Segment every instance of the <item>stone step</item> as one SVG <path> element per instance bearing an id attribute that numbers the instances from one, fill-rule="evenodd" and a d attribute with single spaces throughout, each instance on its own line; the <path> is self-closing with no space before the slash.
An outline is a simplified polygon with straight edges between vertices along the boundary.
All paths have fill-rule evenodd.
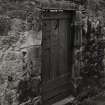
<path id="1" fill-rule="evenodd" d="M 66 105 L 71 102 L 74 98 L 75 97 L 70 96 L 66 98 L 57 102 L 51 105 Z"/>

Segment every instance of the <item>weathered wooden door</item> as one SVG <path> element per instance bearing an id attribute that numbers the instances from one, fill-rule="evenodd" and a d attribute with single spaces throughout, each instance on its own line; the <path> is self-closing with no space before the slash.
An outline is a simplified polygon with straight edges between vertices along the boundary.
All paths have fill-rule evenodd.
<path id="1" fill-rule="evenodd" d="M 42 26 L 43 30 L 42 35 L 42 89 L 41 87 L 42 101 L 43 105 L 49 105 L 56 101 L 66 97 L 67 96 L 72 94 L 73 90 L 72 83 L 71 84 L 72 64 L 72 52 L 74 36 L 73 25 L 73 18 L 75 14 L 75 11 L 57 11 L 54 10 L 50 11 L 44 11 L 43 14 Z"/>

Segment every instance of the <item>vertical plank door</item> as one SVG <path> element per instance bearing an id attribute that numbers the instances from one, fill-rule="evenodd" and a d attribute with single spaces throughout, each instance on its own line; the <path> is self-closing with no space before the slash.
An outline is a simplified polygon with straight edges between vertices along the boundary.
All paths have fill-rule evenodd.
<path id="1" fill-rule="evenodd" d="M 67 96 L 72 94 L 73 88 L 71 81 L 72 67 L 72 61 L 73 41 L 74 37 L 73 24 L 72 26 L 75 13 L 75 11 L 52 11 L 54 12 L 49 11 L 45 11 L 43 12 L 42 29 L 42 84 L 41 89 L 42 101 L 43 105 L 50 105 L 56 101 L 66 97 Z"/>

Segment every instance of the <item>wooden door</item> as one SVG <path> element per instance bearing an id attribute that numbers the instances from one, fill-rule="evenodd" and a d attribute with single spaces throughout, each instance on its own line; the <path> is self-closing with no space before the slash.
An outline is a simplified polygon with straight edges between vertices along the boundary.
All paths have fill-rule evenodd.
<path id="1" fill-rule="evenodd" d="M 42 101 L 43 105 L 50 105 L 54 102 L 61 99 L 66 97 L 67 96 L 72 94 L 73 90 L 72 83 L 71 84 L 72 64 L 72 52 L 74 35 L 73 26 L 73 18 L 75 14 L 75 11 L 45 11 L 44 13 L 43 11 L 42 32 L 43 30 L 42 35 L 42 89 L 41 87 Z"/>

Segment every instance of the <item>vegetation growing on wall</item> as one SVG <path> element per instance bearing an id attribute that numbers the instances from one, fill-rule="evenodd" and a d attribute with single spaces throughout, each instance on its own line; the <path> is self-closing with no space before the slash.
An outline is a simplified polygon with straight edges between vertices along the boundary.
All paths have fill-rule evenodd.
<path id="1" fill-rule="evenodd" d="M 18 48 L 20 45 L 24 43 L 25 38 L 26 38 L 24 33 L 31 30 L 33 31 L 37 31 L 41 30 L 40 10 L 41 4 L 42 3 L 46 3 L 48 4 L 53 2 L 53 0 L 0 0 L 0 74 L 1 82 L 0 80 L 1 89 L 0 91 L 5 87 L 4 84 L 7 79 L 8 74 L 14 73 L 15 77 L 19 78 L 20 72 L 22 68 L 22 60 L 20 52 Z M 84 47 L 83 52 L 83 61 L 84 65 L 82 68 L 81 72 L 81 76 L 83 76 L 83 78 L 93 77 L 93 75 L 97 77 L 98 77 L 102 76 L 104 69 L 103 65 L 104 51 L 104 40 L 101 39 L 97 37 L 97 33 L 95 32 L 90 35 L 90 32 L 89 35 L 92 38 L 86 39 L 86 42 L 83 47 Z M 86 12 L 87 13 L 83 15 L 86 17 L 87 16 L 92 21 L 96 20 L 95 19 L 100 21 L 101 25 L 101 28 L 105 27 L 105 1 L 103 0 L 87 0 L 84 5 L 84 0 L 81 1 L 83 1 L 82 4 L 84 7 Z M 100 78 L 98 78 L 94 81 L 93 79 L 92 85 L 94 82 L 97 86 L 96 80 L 100 82 Z M 104 34 L 100 37 L 102 38 L 103 38 Z M 98 32 L 99 36 L 100 36 L 100 32 Z M 92 79 L 89 80 L 92 81 Z M 17 66 L 18 63 L 18 68 Z M 16 71 L 15 73 L 13 72 Z M 75 0 L 77 1 L 79 0 Z"/>

